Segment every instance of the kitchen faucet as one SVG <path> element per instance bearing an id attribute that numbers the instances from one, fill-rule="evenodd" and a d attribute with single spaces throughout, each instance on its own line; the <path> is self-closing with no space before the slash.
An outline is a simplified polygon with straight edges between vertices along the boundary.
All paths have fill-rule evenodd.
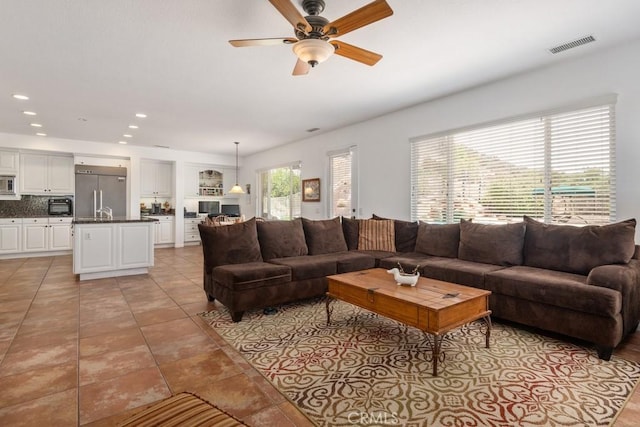
<path id="1" fill-rule="evenodd" d="M 112 210 L 110 207 L 105 207 L 103 208 L 98 209 L 94 212 L 97 214 L 100 214 L 101 219 L 102 217 L 102 213 L 106 214 L 107 218 L 107 219 L 111 220 L 113 219 Z"/>

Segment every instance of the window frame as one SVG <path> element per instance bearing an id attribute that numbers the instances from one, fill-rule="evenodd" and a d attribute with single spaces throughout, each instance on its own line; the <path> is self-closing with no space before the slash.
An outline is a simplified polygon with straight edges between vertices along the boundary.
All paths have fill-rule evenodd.
<path id="1" fill-rule="evenodd" d="M 358 179 L 357 156 L 357 146 L 353 145 L 345 148 L 327 152 L 328 162 L 328 184 L 327 211 L 330 217 L 342 216 L 351 217 L 356 217 L 358 210 Z M 336 205 L 337 203 L 334 192 L 334 159 L 341 157 L 349 154 L 350 158 L 350 203 L 348 216 L 338 212 Z"/>

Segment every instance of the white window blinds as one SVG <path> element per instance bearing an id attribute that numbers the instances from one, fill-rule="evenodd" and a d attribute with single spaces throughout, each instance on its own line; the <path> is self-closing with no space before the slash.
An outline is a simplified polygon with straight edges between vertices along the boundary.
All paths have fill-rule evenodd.
<path id="1" fill-rule="evenodd" d="M 609 104 L 515 121 L 416 140 L 411 142 L 412 218 L 430 222 L 457 222 L 462 218 L 485 222 L 503 223 L 521 221 L 524 214 L 550 223 L 595 224 L 608 223 L 615 219 L 615 151 L 614 106 Z"/>
<path id="2" fill-rule="evenodd" d="M 354 215 L 353 209 L 355 209 L 353 194 L 353 161 L 355 147 L 350 148 L 350 149 L 329 153 L 330 173 L 330 193 L 329 198 L 331 217 L 342 216 L 350 217 Z"/>

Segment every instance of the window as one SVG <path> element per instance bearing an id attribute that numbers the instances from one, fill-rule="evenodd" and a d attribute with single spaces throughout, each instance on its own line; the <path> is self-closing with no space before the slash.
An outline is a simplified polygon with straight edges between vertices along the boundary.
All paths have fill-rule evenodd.
<path id="1" fill-rule="evenodd" d="M 329 186 L 330 190 L 329 199 L 331 217 L 342 216 L 350 217 L 355 216 L 357 201 L 356 203 L 355 169 L 356 147 L 351 147 L 347 149 L 329 153 L 330 173 L 329 171 L 330 181 Z"/>
<path id="2" fill-rule="evenodd" d="M 601 224 L 615 220 L 615 117 L 613 103 L 520 120 L 414 140 L 411 142 L 412 218 L 430 222 L 457 222 L 462 218 L 485 222 L 505 223 L 521 221 L 524 214 L 548 223 Z"/>
<path id="3" fill-rule="evenodd" d="M 289 220 L 301 216 L 301 194 L 300 163 L 288 165 L 259 172 L 260 192 L 260 199 L 259 216 L 268 219 Z"/>

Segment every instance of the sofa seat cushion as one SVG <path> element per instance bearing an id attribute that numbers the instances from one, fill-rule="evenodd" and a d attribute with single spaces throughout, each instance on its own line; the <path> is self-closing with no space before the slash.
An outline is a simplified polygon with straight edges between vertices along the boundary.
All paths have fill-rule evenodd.
<path id="1" fill-rule="evenodd" d="M 383 258 L 379 263 L 379 267 L 387 269 L 397 268 L 399 263 L 405 272 L 410 272 L 414 270 L 416 266 L 420 266 L 420 271 L 422 271 L 422 267 L 428 262 L 426 261 L 435 257 L 416 252 L 406 253 L 398 254 Z"/>
<path id="2" fill-rule="evenodd" d="M 423 276 L 435 279 L 483 289 L 485 288 L 485 274 L 503 269 L 504 267 L 496 265 L 457 259 L 441 257 L 433 257 L 429 259 L 421 269 Z"/>
<path id="3" fill-rule="evenodd" d="M 263 262 L 252 262 L 250 263 L 225 265 L 214 268 L 212 273 L 214 281 L 221 286 L 240 291 L 278 285 L 290 282 L 292 277 L 291 271 L 290 267 Z"/>
<path id="4" fill-rule="evenodd" d="M 347 251 L 343 252 L 331 254 L 336 257 L 337 273 L 339 274 L 348 272 L 364 270 L 374 268 L 376 264 L 376 259 L 372 256 L 368 254 L 351 251 L 351 252 Z"/>
<path id="5" fill-rule="evenodd" d="M 351 251 L 349 252 L 360 253 L 365 254 L 374 258 L 375 262 L 375 267 L 380 267 L 380 261 L 383 259 L 397 255 L 396 254 L 396 252 L 383 251 L 371 250 L 354 250 L 356 251 Z"/>
<path id="6" fill-rule="evenodd" d="M 621 294 L 617 291 L 602 287 L 587 284 L 587 276 L 577 274 L 525 266 L 516 266 L 505 269 L 488 273 L 485 277 L 485 288 L 493 293 L 511 296 L 517 298 L 560 307 L 572 310 L 603 316 L 614 316 L 621 312 Z M 565 321 L 571 321 L 569 316 Z"/>
<path id="7" fill-rule="evenodd" d="M 335 254 L 324 254 L 320 255 L 310 255 L 294 257 L 277 258 L 269 260 L 270 263 L 286 266 L 291 268 L 292 280 L 302 280 L 313 279 L 323 277 L 330 275 L 337 274 L 337 266 Z"/>

